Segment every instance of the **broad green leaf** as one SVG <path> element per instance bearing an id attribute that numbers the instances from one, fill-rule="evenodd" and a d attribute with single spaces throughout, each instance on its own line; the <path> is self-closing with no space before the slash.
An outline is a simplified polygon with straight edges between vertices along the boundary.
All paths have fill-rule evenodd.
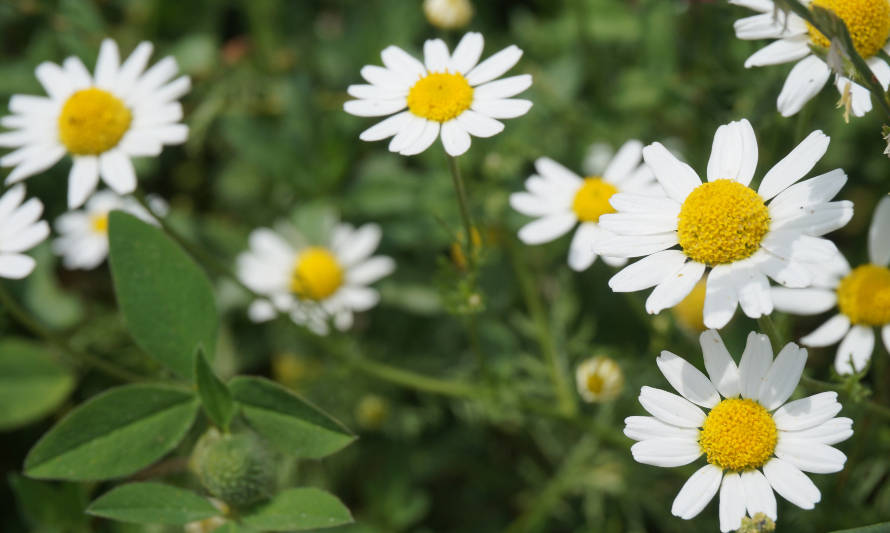
<path id="1" fill-rule="evenodd" d="M 90 504 L 86 512 L 92 515 L 119 521 L 146 524 L 184 525 L 190 522 L 207 519 L 222 514 L 209 501 L 186 489 L 158 483 L 131 483 L 117 487 L 106 493 Z"/>
<path id="2" fill-rule="evenodd" d="M 230 391 L 214 374 L 205 357 L 203 351 L 199 350 L 196 356 L 195 378 L 199 395 L 205 411 L 215 425 L 226 431 L 235 412 L 235 405 Z"/>
<path id="3" fill-rule="evenodd" d="M 41 346 L 24 340 L 12 338 L 0 341 L 0 430 L 12 429 L 40 419 L 52 411 L 68 397 L 75 383 L 74 375 L 70 370 L 61 365 Z"/>
<path id="4" fill-rule="evenodd" d="M 356 438 L 341 424 L 284 387 L 266 379 L 255 377 L 236 377 L 228 385 L 236 401 L 241 405 L 243 415 L 255 430 L 284 452 L 306 458 L 321 458 L 342 449 Z"/>
<path id="5" fill-rule="evenodd" d="M 287 531 L 326 528 L 353 522 L 350 511 L 334 496 L 324 491 L 313 488 L 295 488 L 281 492 L 268 501 L 257 505 L 246 511 L 242 516 L 242 522 L 250 528 L 265 531 Z"/>
<path id="6" fill-rule="evenodd" d="M 831 533 L 890 533 L 890 522 L 885 522 L 861 527 L 848 529 L 832 531 Z"/>
<path id="7" fill-rule="evenodd" d="M 128 214 L 113 211 L 109 217 L 110 263 L 118 302 L 132 336 L 140 347 L 180 375 L 191 378 L 194 370 L 193 358 L 198 346 L 203 346 L 207 354 L 214 354 L 218 325 L 218 318 L 212 287 L 206 275 L 188 255 L 159 229 Z"/>
<path id="8" fill-rule="evenodd" d="M 25 460 L 25 472 L 29 477 L 74 480 L 101 480 L 129 475 L 153 463 L 175 447 L 192 424 L 198 409 L 198 401 L 190 392 L 164 386 L 139 384 L 115 388 L 91 399 L 74 410 L 46 433 L 29 452 Z"/>

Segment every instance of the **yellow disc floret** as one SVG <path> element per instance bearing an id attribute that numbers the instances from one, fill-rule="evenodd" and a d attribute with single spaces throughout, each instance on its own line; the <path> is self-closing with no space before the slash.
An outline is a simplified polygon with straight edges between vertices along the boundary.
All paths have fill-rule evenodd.
<path id="1" fill-rule="evenodd" d="M 890 323 L 890 269 L 872 264 L 867 264 L 858 267 L 842 279 L 837 289 L 838 304 L 841 312 L 849 318 L 852 323 L 874 326 L 880 326 Z"/>
<path id="2" fill-rule="evenodd" d="M 761 241 L 768 232 L 770 222 L 769 211 L 761 197 L 750 188 L 732 180 L 722 179 L 700 185 L 688 195 L 681 208 L 678 223 L 678 241 L 685 254 L 696 261 L 711 266 L 739 261 L 752 255 L 759 249 Z"/>
<path id="3" fill-rule="evenodd" d="M 324 300 L 336 292 L 343 282 L 343 269 L 333 254 L 325 248 L 319 247 L 308 247 L 299 254 L 291 279 L 290 287 L 293 293 L 302 298 L 318 301 Z"/>
<path id="4" fill-rule="evenodd" d="M 742 471 L 760 467 L 768 461 L 774 451 L 777 441 L 777 429 L 772 417 L 768 411 L 758 403 L 749 399 L 732 398 L 723 400 L 710 411 L 700 432 L 699 444 L 709 463 L 729 471 Z"/>
<path id="5" fill-rule="evenodd" d="M 833 11 L 847 26 L 855 48 L 859 55 L 865 58 L 873 57 L 886 43 L 890 34 L 890 1 L 886 0 L 813 0 L 810 6 L 824 8 Z M 811 40 L 814 44 L 824 47 L 829 47 L 830 43 L 824 35 L 807 23 Z"/>
<path id="6" fill-rule="evenodd" d="M 608 201 L 618 190 L 615 186 L 598 177 L 589 177 L 584 179 L 583 185 L 578 190 L 573 198 L 572 208 L 579 220 L 583 222 L 597 222 L 602 214 L 613 213 L 616 211 Z"/>
<path id="7" fill-rule="evenodd" d="M 445 122 L 455 118 L 468 109 L 472 104 L 474 90 L 461 73 L 431 73 L 416 82 L 410 90 L 407 99 L 408 108 L 415 115 L 437 122 Z"/>
<path id="8" fill-rule="evenodd" d="M 70 153 L 77 155 L 97 155 L 103 153 L 116 146 L 130 127 L 132 114 L 120 99 L 105 90 L 93 88 L 78 91 L 71 95 L 63 106 L 58 119 L 59 138 Z"/>
<path id="9" fill-rule="evenodd" d="M 94 233 L 102 234 L 106 234 L 108 230 L 108 213 L 100 213 L 98 214 L 94 214 L 89 216 L 90 227 Z"/>

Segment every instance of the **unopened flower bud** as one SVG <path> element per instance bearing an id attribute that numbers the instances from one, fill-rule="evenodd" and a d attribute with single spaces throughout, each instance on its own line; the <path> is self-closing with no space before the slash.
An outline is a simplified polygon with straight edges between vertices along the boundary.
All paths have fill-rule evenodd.
<path id="1" fill-rule="evenodd" d="M 624 378 L 621 368 L 613 359 L 603 356 L 598 356 L 586 360 L 577 367 L 576 374 L 576 383 L 579 394 L 586 402 L 603 402 L 612 400 L 619 395 L 623 388 Z"/>

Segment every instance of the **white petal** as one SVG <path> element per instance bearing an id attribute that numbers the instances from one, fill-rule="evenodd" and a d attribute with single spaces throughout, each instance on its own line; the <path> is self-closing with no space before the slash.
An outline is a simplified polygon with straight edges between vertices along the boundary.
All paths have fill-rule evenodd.
<path id="1" fill-rule="evenodd" d="M 477 86 L 497 78 L 512 68 L 518 62 L 524 52 L 515 45 L 511 45 L 486 59 L 473 68 L 465 77 L 471 86 Z"/>
<path id="2" fill-rule="evenodd" d="M 656 314 L 662 310 L 675 306 L 683 300 L 693 289 L 704 273 L 706 265 L 693 261 L 689 261 L 677 271 L 669 275 L 658 284 L 647 299 L 646 304 L 646 310 L 651 314 Z"/>
<path id="3" fill-rule="evenodd" d="M 804 509 L 812 509 L 821 498 L 819 490 L 807 476 L 794 466 L 778 458 L 773 458 L 762 467 L 765 476 L 775 491 L 786 500 Z"/>
<path id="4" fill-rule="evenodd" d="M 372 117 L 388 115 L 400 111 L 406 107 L 406 100 L 402 99 L 391 99 L 389 100 L 350 100 L 343 103 L 343 110 L 355 116 Z"/>
<path id="5" fill-rule="evenodd" d="M 764 177 L 757 192 L 765 199 L 770 199 L 801 179 L 812 170 L 816 163 L 820 160 L 827 150 L 830 140 L 822 131 L 816 130 L 810 134 L 784 158 L 768 171 Z"/>
<path id="6" fill-rule="evenodd" d="M 181 124 L 168 124 L 168 125 L 142 129 L 139 131 L 155 138 L 163 144 L 172 145 L 184 143 L 187 139 L 189 130 L 187 125 Z"/>
<path id="7" fill-rule="evenodd" d="M 412 78 L 401 73 L 382 67 L 374 65 L 366 65 L 361 69 L 360 73 L 363 78 L 371 84 L 395 91 L 396 94 L 402 94 L 407 91 L 416 82 Z"/>
<path id="8" fill-rule="evenodd" d="M 35 73 L 38 80 L 44 88 L 49 96 L 56 100 L 66 100 L 74 91 L 74 85 L 64 70 L 58 65 L 49 61 L 41 63 L 36 69 Z"/>
<path id="9" fill-rule="evenodd" d="M 382 230 L 377 224 L 367 223 L 357 229 L 343 247 L 336 250 L 337 257 L 344 266 L 350 267 L 360 261 L 370 256 L 376 249 L 382 237 Z"/>
<path id="10" fill-rule="evenodd" d="M 145 69 L 153 50 L 153 46 L 150 42 L 144 41 L 138 45 L 122 65 L 115 83 L 115 88 L 120 94 L 127 95 Z"/>
<path id="11" fill-rule="evenodd" d="M 806 350 L 799 347 L 793 343 L 788 343 L 778 354 L 767 374 L 759 393 L 758 402 L 770 411 L 779 407 L 790 397 L 798 383 L 807 358 Z"/>
<path id="12" fill-rule="evenodd" d="M 791 70 L 777 99 L 777 108 L 783 116 L 788 117 L 795 114 L 825 86 L 830 74 L 830 69 L 821 59 L 815 56 L 809 56 L 797 63 Z"/>
<path id="13" fill-rule="evenodd" d="M 670 197 L 681 204 L 694 189 L 702 184 L 701 180 L 692 168 L 687 164 L 680 161 L 662 145 L 656 142 L 643 148 L 643 157 L 646 163 L 655 174 L 656 178 Z"/>
<path id="14" fill-rule="evenodd" d="M 846 92 L 849 84 L 851 107 L 854 116 L 858 117 L 862 117 L 872 109 L 872 105 L 871 94 L 869 90 L 845 77 L 838 76 L 835 81 L 835 85 L 841 96 Z"/>
<path id="15" fill-rule="evenodd" d="M 801 34 L 807 32 L 807 27 L 797 15 L 785 16 L 779 11 L 775 13 L 763 13 L 736 20 L 734 24 L 734 28 L 737 38 L 746 40 L 769 39 L 777 39 Z"/>
<path id="16" fill-rule="evenodd" d="M 740 528 L 742 519 L 745 515 L 746 507 L 746 502 L 745 495 L 741 480 L 738 473 L 733 472 L 727 472 L 724 476 L 721 486 L 719 500 L 719 510 L 720 528 L 721 532 L 726 533 Z"/>
<path id="17" fill-rule="evenodd" d="M 0 254 L 0 277 L 11 279 L 22 279 L 31 273 L 36 265 L 36 261 L 32 257 L 19 254 Z"/>
<path id="18" fill-rule="evenodd" d="M 29 226 L 35 224 L 43 212 L 43 204 L 38 198 L 31 198 L 23 204 L 15 209 L 6 219 L 0 227 L 0 238 L 5 239 L 12 238 L 18 233 L 25 230 Z"/>
<path id="19" fill-rule="evenodd" d="M 444 72 L 448 69 L 450 58 L 447 46 L 441 39 L 430 39 L 424 42 L 424 61 L 427 71 L 432 72 Z"/>
<path id="20" fill-rule="evenodd" d="M 830 445 L 838 443 L 848 439 L 853 433 L 852 426 L 853 422 L 850 418 L 843 417 L 833 418 L 821 424 L 808 429 L 797 431 L 783 431 L 780 437 L 794 440 L 814 442 Z"/>
<path id="21" fill-rule="evenodd" d="M 847 182 L 847 177 L 842 169 L 836 169 L 827 173 L 798 183 L 786 189 L 775 197 L 769 205 L 770 214 L 771 218 L 782 217 L 787 217 L 803 210 L 807 207 L 829 201 L 834 197 Z"/>
<path id="22" fill-rule="evenodd" d="M 574 213 L 560 213 L 546 216 L 527 224 L 520 229 L 518 235 L 519 239 L 527 244 L 540 244 L 551 241 L 563 235 L 572 229 L 577 222 L 577 218 Z"/>
<path id="23" fill-rule="evenodd" d="M 513 209 L 522 214 L 533 217 L 539 217 L 554 214 L 559 211 L 567 211 L 566 206 L 548 199 L 526 192 L 519 192 L 510 194 L 509 203 Z"/>
<path id="24" fill-rule="evenodd" d="M 720 486 L 724 471 L 714 465 L 708 464 L 699 469 L 686 481 L 673 502 L 671 511 L 673 515 L 685 520 L 693 518 L 701 512 L 713 498 Z"/>
<path id="25" fill-rule="evenodd" d="M 355 285 L 367 285 L 373 283 L 390 274 L 395 270 L 395 262 L 392 258 L 385 256 L 376 256 L 356 265 L 348 270 L 346 278 L 349 283 Z"/>
<path id="26" fill-rule="evenodd" d="M 74 157 L 72 168 L 69 174 L 68 189 L 68 204 L 70 210 L 81 206 L 95 189 L 98 183 L 99 177 L 99 159 L 94 156 Z"/>
<path id="27" fill-rule="evenodd" d="M 522 99 L 510 99 L 482 100 L 474 99 L 471 109 L 484 115 L 494 119 L 504 119 L 515 118 L 526 114 L 533 105 L 531 101 Z"/>
<path id="28" fill-rule="evenodd" d="M 765 476 L 757 469 L 743 471 L 740 475 L 744 492 L 747 511 L 749 515 L 753 517 L 758 513 L 763 513 L 775 521 L 777 518 L 777 503 L 773 490 Z"/>
<path id="29" fill-rule="evenodd" d="M 609 280 L 609 286 L 616 292 L 631 292 L 645 289 L 659 284 L 663 279 L 681 268 L 688 258 L 678 250 L 664 250 L 645 257 L 621 270 Z"/>
<path id="30" fill-rule="evenodd" d="M 756 52 L 746 59 L 744 66 L 748 68 L 756 66 L 762 66 L 780 64 L 798 60 L 807 56 L 811 52 L 808 46 L 808 40 L 806 37 L 796 36 L 775 41 Z M 804 61 L 816 57 L 810 56 L 797 64 L 796 68 Z"/>
<path id="31" fill-rule="evenodd" d="M 645 410 L 665 423 L 686 428 L 698 428 L 704 423 L 705 414 L 701 409 L 682 397 L 660 389 L 645 386 L 640 389 L 639 401 Z"/>
<path id="32" fill-rule="evenodd" d="M 729 0 L 730 4 L 741 6 L 763 13 L 773 13 L 775 10 L 775 5 L 773 0 Z"/>
<path id="33" fill-rule="evenodd" d="M 883 59 L 877 56 L 870 57 L 866 61 L 869 67 L 885 91 L 886 91 L 890 82 L 890 65 Z"/>
<path id="34" fill-rule="evenodd" d="M 541 176 L 557 185 L 575 190 L 583 184 L 582 178 L 556 161 L 546 157 L 542 157 L 535 160 L 535 167 Z"/>
<path id="35" fill-rule="evenodd" d="M 662 467 L 673 467 L 686 465 L 694 461 L 703 453 L 695 439 L 652 439 L 635 443 L 631 448 L 633 458 L 639 463 Z"/>
<path id="36" fill-rule="evenodd" d="M 25 185 L 19 184 L 8 189 L 0 198 L 0 221 L 5 221 L 10 214 L 21 204 L 25 197 L 26 192 Z"/>
<path id="37" fill-rule="evenodd" d="M 359 138 L 364 141 L 376 141 L 391 137 L 397 134 L 404 126 L 408 121 L 412 115 L 410 111 L 404 111 L 379 122 L 373 126 L 367 129 L 360 134 Z"/>
<path id="38" fill-rule="evenodd" d="M 596 258 L 593 244 L 600 230 L 595 223 L 585 222 L 580 224 L 572 239 L 569 250 L 568 263 L 571 268 L 578 272 L 583 271 L 590 267 Z"/>
<path id="39" fill-rule="evenodd" d="M 703 311 L 704 323 L 708 328 L 717 329 L 721 328 L 727 324 L 734 314 L 738 304 L 738 296 L 733 277 L 733 271 L 731 265 L 717 265 L 707 276 L 705 301 Z"/>
<path id="40" fill-rule="evenodd" d="M 137 181 L 133 165 L 129 157 L 120 150 L 113 149 L 99 156 L 100 173 L 102 178 L 109 186 L 112 190 L 121 195 L 128 194 L 135 190 Z"/>
<path id="41" fill-rule="evenodd" d="M 845 226 L 852 218 L 854 211 L 852 201 L 836 201 L 807 207 L 802 214 L 794 218 L 774 220 L 771 225 L 771 230 L 777 231 L 781 230 L 798 231 L 814 236 L 820 236 Z"/>
<path id="42" fill-rule="evenodd" d="M 176 100 L 182 97 L 190 90 L 191 86 L 190 76 L 184 75 L 168 83 L 153 92 L 151 96 L 155 101 L 164 103 Z"/>
<path id="43" fill-rule="evenodd" d="M 408 117 L 389 143 L 388 148 L 391 152 L 400 152 L 416 143 L 427 128 L 430 122 L 423 118 L 415 115 L 409 112 Z M 434 136 L 430 144 L 435 140 Z M 438 135 L 438 127 L 436 131 Z"/>
<path id="44" fill-rule="evenodd" d="M 402 155 L 409 156 L 418 154 L 424 151 L 432 145 L 439 136 L 440 132 L 440 124 L 437 122 L 425 120 L 422 129 L 419 134 L 412 143 L 408 145 L 398 152 Z"/>
<path id="45" fill-rule="evenodd" d="M 773 413 L 773 418 L 777 428 L 784 431 L 798 431 L 819 425 L 833 417 L 841 410 L 841 404 L 836 401 L 837 393 L 829 391 L 820 393 L 787 403 Z"/>
<path id="46" fill-rule="evenodd" d="M 607 181 L 613 183 L 617 183 L 630 176 L 633 172 L 642 162 L 642 152 L 643 144 L 638 140 L 633 139 L 626 142 L 621 146 L 602 173 L 602 177 Z"/>
<path id="47" fill-rule="evenodd" d="M 482 34 L 475 32 L 468 32 L 462 38 L 451 55 L 449 67 L 451 71 L 465 74 L 474 67 L 476 66 L 483 51 L 484 41 Z"/>
<path id="48" fill-rule="evenodd" d="M 837 449 L 827 445 L 805 440 L 797 440 L 785 438 L 784 432 L 780 437 L 775 449 L 775 455 L 781 459 L 795 466 L 802 471 L 821 474 L 834 473 L 842 470 L 847 457 Z"/>
<path id="49" fill-rule="evenodd" d="M 69 79 L 73 85 L 74 89 L 78 90 L 86 88 L 92 85 L 92 78 L 83 63 L 79 58 L 73 56 L 64 60 L 63 65 Z"/>
<path id="50" fill-rule="evenodd" d="M 118 148 L 131 157 L 141 157 L 156 156 L 161 153 L 163 146 L 160 140 L 156 138 L 152 135 L 144 132 L 130 130 L 124 136 L 119 143 Z"/>
<path id="51" fill-rule="evenodd" d="M 812 282 L 812 276 L 808 269 L 799 262 L 786 259 L 761 250 L 754 255 L 751 259 L 757 259 L 757 267 L 764 273 L 777 282 L 786 287 L 797 288 L 808 287 Z"/>
<path id="52" fill-rule="evenodd" d="M 677 216 L 681 209 L 681 204 L 674 200 L 665 196 L 648 196 L 640 194 L 626 193 L 621 192 L 614 195 L 609 199 L 611 205 L 618 211 L 622 213 L 664 213 L 662 214 Z"/>
<path id="53" fill-rule="evenodd" d="M 739 267 L 734 269 L 737 281 L 737 292 L 740 306 L 745 314 L 751 318 L 758 318 L 762 316 L 772 314 L 773 308 L 769 283 L 767 277 L 755 268 L 742 268 L 740 264 Z"/>
<path id="54" fill-rule="evenodd" d="M 491 137 L 501 132 L 504 128 L 504 124 L 497 120 L 472 110 L 468 109 L 454 119 L 470 134 L 476 137 L 485 138 Z"/>
<path id="55" fill-rule="evenodd" d="M 112 88 L 117 79 L 117 75 L 120 62 L 118 47 L 114 41 L 106 38 L 102 41 L 95 70 L 95 81 L 97 86 L 108 89 Z"/>
<path id="56" fill-rule="evenodd" d="M 8 185 L 14 184 L 51 167 L 65 155 L 66 151 L 64 147 L 60 145 L 55 145 L 43 146 L 37 145 L 39 152 L 17 166 L 6 178 L 5 183 Z"/>
<path id="57" fill-rule="evenodd" d="M 441 139 L 446 152 L 450 155 L 456 157 L 461 155 L 467 151 L 471 144 L 471 140 L 470 136 L 464 128 L 455 120 L 451 120 L 441 125 Z"/>
<path id="58" fill-rule="evenodd" d="M 621 235 L 648 235 L 677 230 L 678 218 L 670 213 L 657 212 L 655 213 L 614 213 L 602 215 L 599 221 L 600 227 Z"/>
<path id="59" fill-rule="evenodd" d="M 49 225 L 44 221 L 40 221 L 35 224 L 30 225 L 10 236 L 0 241 L 0 252 L 5 253 L 17 253 L 26 251 L 32 248 L 47 238 L 50 231 Z"/>
<path id="60" fill-rule="evenodd" d="M 385 66 L 390 70 L 400 72 L 407 76 L 417 79 L 426 75 L 426 70 L 423 63 L 400 48 L 391 44 L 381 52 L 381 58 Z"/>
<path id="61" fill-rule="evenodd" d="M 890 352 L 890 325 L 885 325 L 881 331 L 883 341 L 886 349 Z"/>
<path id="62" fill-rule="evenodd" d="M 351 308 L 356 311 L 365 311 L 377 305 L 380 299 L 379 293 L 374 289 L 366 287 L 344 287 L 341 291 L 343 301 Z"/>
<path id="63" fill-rule="evenodd" d="M 871 262 L 876 265 L 882 266 L 890 264 L 890 198 L 885 196 L 878 204 L 875 210 L 870 228 L 869 227 L 868 241 L 869 257 Z"/>
<path id="64" fill-rule="evenodd" d="M 532 83 L 532 77 L 529 73 L 520 75 L 504 78 L 481 85 L 475 88 L 473 95 L 474 99 L 487 100 L 509 98 L 514 96 L 524 91 L 530 87 Z"/>
<path id="65" fill-rule="evenodd" d="M 270 302 L 263 300 L 257 300 L 252 302 L 248 308 L 248 316 L 251 321 L 259 323 L 260 322 L 265 322 L 274 319 L 277 314 L 275 307 Z"/>
<path id="66" fill-rule="evenodd" d="M 699 435 L 699 429 L 683 428 L 666 423 L 654 417 L 648 416 L 632 416 L 625 419 L 625 423 L 624 434 L 633 440 L 640 441 L 659 438 L 678 439 L 697 440 Z"/>
<path id="67" fill-rule="evenodd" d="M 660 234 L 639 236 L 617 236 L 604 239 L 595 245 L 595 250 L 599 255 L 615 257 L 622 257 L 626 258 L 644 256 L 656 253 L 671 247 L 677 244 L 677 232 L 669 232 Z"/>
<path id="68" fill-rule="evenodd" d="M 714 137 L 710 158 L 707 169 L 707 176 L 709 181 L 714 181 L 720 179 L 731 179 L 747 187 L 753 177 L 758 161 L 758 148 L 756 138 L 752 126 L 745 118 L 719 127 Z"/>
<path id="69" fill-rule="evenodd" d="M 816 347 L 828 346 L 839 342 L 847 333 L 852 325 L 849 320 L 844 314 L 838 314 L 827 321 L 811 333 L 801 338 L 801 343 L 807 346 Z"/>
<path id="70" fill-rule="evenodd" d="M 835 291 L 817 288 L 797 289 L 790 289 L 782 287 L 773 287 L 771 291 L 773 303 L 776 309 L 783 312 L 800 315 L 813 315 L 823 313 L 838 304 Z"/>
<path id="71" fill-rule="evenodd" d="M 250 249 L 264 259 L 275 263 L 286 264 L 294 261 L 297 253 L 290 244 L 275 232 L 267 228 L 256 228 L 249 236 L 249 243 Z"/>
<path id="72" fill-rule="evenodd" d="M 702 333 L 699 339 L 703 354 L 705 366 L 712 383 L 719 392 L 726 398 L 737 397 L 741 391 L 741 382 L 738 368 L 725 346 L 717 331 L 711 329 Z"/>
<path id="73" fill-rule="evenodd" d="M 875 334 L 873 328 L 869 326 L 858 325 L 854 325 L 847 334 L 839 346 L 835 361 L 835 369 L 839 374 L 844 375 L 864 370 L 871 358 L 874 349 L 875 341 Z"/>
<path id="74" fill-rule="evenodd" d="M 700 371 L 684 359 L 668 351 L 662 351 L 656 362 L 662 373 L 675 390 L 688 400 L 703 407 L 712 408 L 720 401 L 720 396 L 708 378 Z"/>
<path id="75" fill-rule="evenodd" d="M 760 390 L 772 363 L 772 350 L 769 339 L 766 335 L 752 332 L 748 336 L 746 346 L 739 365 L 739 370 L 741 382 L 741 394 L 743 398 L 758 399 Z"/>

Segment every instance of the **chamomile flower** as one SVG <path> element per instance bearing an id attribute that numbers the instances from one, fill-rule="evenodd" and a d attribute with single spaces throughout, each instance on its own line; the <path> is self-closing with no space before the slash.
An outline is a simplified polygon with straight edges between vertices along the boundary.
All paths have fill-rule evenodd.
<path id="1" fill-rule="evenodd" d="M 879 330 L 886 348 L 890 351 L 890 267 L 890 198 L 884 197 L 878 205 L 870 228 L 868 243 L 869 262 L 852 269 L 844 258 L 838 253 L 835 261 L 811 266 L 821 274 L 820 281 L 809 289 L 795 289 L 773 288 L 773 299 L 778 310 L 796 314 L 806 315 L 819 314 L 837 306 L 839 312 L 814 331 L 800 339 L 802 344 L 813 347 L 824 347 L 840 342 L 835 359 L 835 369 L 840 374 L 848 374 L 864 370 L 871 358 L 876 342 L 875 329 Z"/>
<path id="2" fill-rule="evenodd" d="M 490 137 L 501 132 L 505 126 L 498 119 L 514 118 L 525 114 L 532 105 L 531 101 L 511 98 L 527 89 L 532 83 L 531 75 L 526 74 L 496 79 L 513 67 L 521 57 L 522 51 L 513 44 L 479 63 L 484 44 L 481 33 L 466 33 L 451 54 L 443 40 L 437 39 L 427 40 L 424 45 L 424 62 L 419 61 L 397 46 L 389 46 L 380 53 L 384 67 L 369 65 L 362 68 L 361 75 L 370 84 L 349 86 L 348 93 L 356 99 L 344 102 L 344 111 L 357 116 L 373 117 L 393 115 L 361 133 L 360 138 L 365 141 L 375 141 L 392 137 L 388 150 L 405 155 L 413 155 L 424 152 L 439 136 L 447 153 L 453 156 L 461 155 L 470 148 L 471 136 Z"/>
<path id="3" fill-rule="evenodd" d="M 813 53 L 812 46 L 828 48 L 830 44 L 827 38 L 797 15 L 777 10 L 774 0 L 729 0 L 734 4 L 750 8 L 760 14 L 737 20 L 734 26 L 737 38 L 749 40 L 777 39 L 752 55 L 745 62 L 746 68 L 795 62 L 778 97 L 777 108 L 784 117 L 794 115 L 823 88 L 831 76 L 831 69 L 822 57 Z M 856 51 L 861 55 L 886 91 L 890 84 L 890 66 L 879 54 L 890 51 L 890 4 L 885 0 L 801 0 L 804 5 L 821 7 L 831 10 L 843 20 L 849 30 Z M 871 95 L 867 89 L 844 76 L 836 75 L 834 82 L 845 103 L 849 102 L 850 110 L 858 118 L 872 109 Z"/>
<path id="4" fill-rule="evenodd" d="M 68 182 L 68 206 L 73 209 L 81 206 L 96 188 L 100 177 L 118 194 L 128 194 L 136 188 L 136 176 L 131 157 L 160 155 L 163 145 L 184 143 L 189 129 L 179 122 L 182 118 L 182 107 L 176 100 L 188 91 L 191 83 L 186 75 L 170 81 L 179 71 L 175 60 L 168 56 L 146 70 L 153 47 L 148 41 L 140 44 L 121 65 L 117 45 L 109 38 L 102 42 L 94 75 L 90 74 L 79 58 L 69 57 L 61 66 L 47 61 L 36 67 L 36 75 L 49 96 L 13 95 L 8 106 L 13 114 L 0 119 L 0 124 L 14 131 L 0 134 L 0 147 L 18 148 L 0 159 L 0 166 L 14 167 L 5 181 L 9 185 L 46 170 L 68 154 L 74 159 Z"/>
<path id="5" fill-rule="evenodd" d="M 719 491 L 720 531 L 738 530 L 746 513 L 752 517 L 761 512 L 776 521 L 777 504 L 774 492 L 802 509 L 812 509 L 821 498 L 820 491 L 804 472 L 830 473 L 842 470 L 847 456 L 832 446 L 852 436 L 852 419 L 834 417 L 842 409 L 835 392 L 825 392 L 786 403 L 797 385 L 807 358 L 806 350 L 792 343 L 787 344 L 774 359 L 767 336 L 751 332 L 738 366 L 715 330 L 701 333 L 700 339 L 707 376 L 687 361 L 665 350 L 657 360 L 658 367 L 679 395 L 652 387 L 642 386 L 639 400 L 645 410 L 653 416 L 630 416 L 625 421 L 624 434 L 638 442 L 630 448 L 634 459 L 640 463 L 663 467 L 676 467 L 691 463 L 703 455 L 708 463 L 691 475 L 674 500 L 671 513 L 683 519 L 690 519 L 698 515 Z"/>
<path id="6" fill-rule="evenodd" d="M 433 25 L 441 29 L 452 30 L 461 28 L 467 25 L 472 17 L 474 9 L 470 0 L 424 0 L 423 5 L 423 11 L 428 21 Z"/>
<path id="7" fill-rule="evenodd" d="M 599 225 L 600 216 L 616 211 L 609 202 L 616 193 L 625 192 L 643 195 L 656 194 L 661 192 L 650 169 L 641 164 L 642 143 L 633 139 L 625 143 L 600 174 L 591 175 L 583 178 L 549 158 L 540 158 L 534 163 L 538 174 L 530 176 L 525 183 L 526 191 L 514 193 L 510 196 L 510 204 L 517 211 L 525 215 L 538 218 L 519 229 L 518 237 L 526 244 L 542 244 L 556 239 L 577 227 L 569 248 L 568 263 L 573 270 L 582 271 L 590 267 L 597 257 L 593 247 L 597 242 L 610 238 L 613 234 Z M 604 256 L 603 261 L 612 266 L 620 266 L 626 263 L 626 258 Z"/>
<path id="8" fill-rule="evenodd" d="M 608 281 L 615 292 L 637 291 L 655 286 L 645 305 L 652 315 L 679 304 L 705 275 L 704 325 L 719 329 L 728 323 L 739 304 L 746 315 L 755 318 L 772 313 L 773 308 L 768 277 L 785 286 L 798 288 L 810 286 L 813 278 L 804 263 L 828 260 L 838 252 L 833 243 L 819 237 L 846 224 L 853 215 L 853 205 L 847 201 L 830 202 L 847 180 L 840 168 L 797 184 L 815 165 L 828 148 L 829 137 L 816 130 L 767 172 L 756 190 L 749 186 L 757 165 L 758 151 L 753 129 L 746 119 L 719 127 L 715 135 L 705 184 L 691 167 L 677 159 L 658 142 L 644 148 L 642 156 L 667 194 L 657 197 L 619 192 L 609 200 L 618 213 L 602 215 L 599 225 L 617 236 L 597 242 L 595 252 L 607 256 L 644 258 L 624 268 Z"/>
<path id="9" fill-rule="evenodd" d="M 603 356 L 596 356 L 582 362 L 576 369 L 576 386 L 580 396 L 587 402 L 605 402 L 614 399 L 621 393 L 624 383 L 624 376 L 620 366 L 613 359 Z"/>
<path id="10" fill-rule="evenodd" d="M 62 263 L 66 269 L 77 269 L 90 270 L 99 266 L 107 257 L 109 248 L 108 233 L 108 214 L 115 210 L 124 211 L 150 223 L 157 225 L 157 219 L 132 197 L 122 197 L 109 190 L 102 190 L 94 194 L 86 203 L 84 209 L 70 211 L 58 217 L 55 222 L 55 228 L 59 235 L 53 242 L 53 251 L 62 257 Z M 152 199 L 152 209 L 161 216 L 166 210 L 166 204 L 159 199 Z"/>
<path id="11" fill-rule="evenodd" d="M 24 185 L 19 184 L 9 189 L 0 198 L 0 277 L 11 279 L 21 279 L 26 277 L 34 270 L 36 263 L 34 259 L 24 253 L 46 239 L 50 232 L 49 225 L 40 218 L 43 212 L 43 205 L 36 197 L 23 202 L 26 193 Z"/>
<path id="12" fill-rule="evenodd" d="M 266 297 L 252 303 L 248 310 L 248 317 L 255 322 L 270 320 L 278 313 L 288 314 L 295 323 L 304 325 L 320 335 L 329 332 L 328 323 L 332 317 L 336 329 L 345 330 L 351 327 L 354 313 L 370 309 L 379 302 L 379 293 L 369 285 L 390 274 L 395 268 L 394 260 L 385 256 L 372 256 L 381 239 L 381 229 L 375 224 L 366 224 L 356 229 L 350 225 L 341 223 L 334 228 L 328 242 L 322 245 L 312 244 L 291 225 L 281 224 L 276 231 L 265 228 L 254 230 L 249 237 L 249 249 L 237 258 L 238 277 L 248 288 Z"/>

